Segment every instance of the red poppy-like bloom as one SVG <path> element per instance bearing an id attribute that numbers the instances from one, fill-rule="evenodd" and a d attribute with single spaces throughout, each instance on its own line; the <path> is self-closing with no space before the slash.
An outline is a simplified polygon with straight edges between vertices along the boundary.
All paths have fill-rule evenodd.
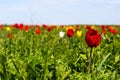
<path id="1" fill-rule="evenodd" d="M 20 31 L 21 30 L 23 30 L 23 26 L 25 25 L 21 24 L 19 26 Z"/>
<path id="2" fill-rule="evenodd" d="M 113 34 L 117 34 L 117 30 L 115 29 L 113 29 L 109 31 Z"/>
<path id="3" fill-rule="evenodd" d="M 112 26 L 106 25 L 105 28 L 110 28 Z"/>
<path id="4" fill-rule="evenodd" d="M 44 26 L 42 27 L 47 28 L 47 25 L 45 24 L 42 25 Z"/>
<path id="5" fill-rule="evenodd" d="M 13 36 L 12 34 L 7 34 L 7 36 L 10 40 Z"/>
<path id="6" fill-rule="evenodd" d="M 99 27 L 101 27 L 101 29 L 105 29 L 106 27 L 107 26 L 103 25 Z"/>
<path id="7" fill-rule="evenodd" d="M 19 25 L 17 23 L 12 26 L 15 28 L 19 28 Z"/>
<path id="8" fill-rule="evenodd" d="M 24 29 L 24 31 L 28 31 L 29 27 L 30 26 L 25 26 Z"/>
<path id="9" fill-rule="evenodd" d="M 73 29 L 68 29 L 67 31 L 67 35 L 68 37 L 72 37 L 74 34 L 74 33 Z"/>
<path id="10" fill-rule="evenodd" d="M 40 34 L 40 29 L 36 29 L 36 34 Z"/>
<path id="11" fill-rule="evenodd" d="M 93 47 L 97 47 L 100 43 L 101 39 L 101 35 L 97 33 L 99 32 L 97 30 L 89 29 L 86 34 L 85 39 L 86 42 L 88 46 L 92 48 Z"/>
<path id="12" fill-rule="evenodd" d="M 48 27 L 47 30 L 48 31 L 50 32 L 51 31 L 51 27 Z"/>
<path id="13" fill-rule="evenodd" d="M 88 25 L 86 25 L 86 29 L 88 30 L 92 28 Z"/>
<path id="14" fill-rule="evenodd" d="M 107 28 L 110 33 L 112 31 L 112 27 L 109 27 Z"/>
<path id="15" fill-rule="evenodd" d="M 117 30 L 112 28 L 113 27 L 108 27 L 108 31 L 113 34 L 117 34 Z"/>
<path id="16" fill-rule="evenodd" d="M 106 30 L 102 29 L 101 33 L 104 34 L 106 34 Z"/>

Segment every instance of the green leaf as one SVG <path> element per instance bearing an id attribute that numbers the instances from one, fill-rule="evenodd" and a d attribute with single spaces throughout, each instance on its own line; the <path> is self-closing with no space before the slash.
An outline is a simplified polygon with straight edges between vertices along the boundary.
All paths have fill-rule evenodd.
<path id="1" fill-rule="evenodd" d="M 110 55 L 112 53 L 108 53 L 110 54 L 107 54 L 100 64 L 97 68 L 97 69 L 99 72 L 102 68 L 102 66 Z"/>
<path id="2" fill-rule="evenodd" d="M 115 63 L 119 61 L 119 56 L 116 56 L 115 59 Z"/>

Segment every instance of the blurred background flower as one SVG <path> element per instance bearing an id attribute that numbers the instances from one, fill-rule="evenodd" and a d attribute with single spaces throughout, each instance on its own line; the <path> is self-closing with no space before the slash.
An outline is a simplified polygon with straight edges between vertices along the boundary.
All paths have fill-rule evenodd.
<path id="1" fill-rule="evenodd" d="M 74 33 L 73 29 L 68 29 L 67 31 L 67 35 L 68 37 L 72 37 L 74 34 Z"/>
<path id="2" fill-rule="evenodd" d="M 82 31 L 77 31 L 77 33 L 76 33 L 78 37 L 81 37 L 82 35 Z"/>
<path id="3" fill-rule="evenodd" d="M 6 27 L 6 30 L 9 31 L 12 29 L 10 27 Z"/>
<path id="4" fill-rule="evenodd" d="M 64 37 L 65 32 L 61 31 L 59 32 L 59 36 L 60 38 Z"/>

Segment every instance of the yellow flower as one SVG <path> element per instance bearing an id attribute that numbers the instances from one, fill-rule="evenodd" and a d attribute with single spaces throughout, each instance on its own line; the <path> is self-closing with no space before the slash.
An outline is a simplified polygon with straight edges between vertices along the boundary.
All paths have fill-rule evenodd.
<path id="1" fill-rule="evenodd" d="M 10 27 L 6 27 L 6 30 L 9 31 L 12 29 Z"/>
<path id="2" fill-rule="evenodd" d="M 61 28 L 59 27 L 61 26 L 56 26 L 57 29 Z"/>
<path id="3" fill-rule="evenodd" d="M 82 31 L 77 31 L 77 36 L 80 37 L 82 36 Z"/>
<path id="4" fill-rule="evenodd" d="M 93 25 L 92 24 L 91 29 L 95 29 L 96 26 Z"/>
<path id="5" fill-rule="evenodd" d="M 67 25 L 65 28 L 67 32 L 68 28 L 69 29 Z"/>
<path id="6" fill-rule="evenodd" d="M 86 25 L 84 25 L 84 28 L 86 28 Z"/>

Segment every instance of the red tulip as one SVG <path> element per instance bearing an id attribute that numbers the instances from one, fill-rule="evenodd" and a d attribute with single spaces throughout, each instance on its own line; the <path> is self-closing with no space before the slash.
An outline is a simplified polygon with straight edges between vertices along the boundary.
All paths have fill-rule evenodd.
<path id="1" fill-rule="evenodd" d="M 88 25 L 86 25 L 86 29 L 88 30 L 92 28 Z"/>
<path id="2" fill-rule="evenodd" d="M 103 34 L 106 34 L 106 32 L 103 28 L 101 33 Z"/>
<path id="3" fill-rule="evenodd" d="M 17 23 L 12 26 L 15 28 L 19 28 L 19 25 Z"/>
<path id="4" fill-rule="evenodd" d="M 105 28 L 110 28 L 110 26 L 108 25 L 106 25 Z"/>
<path id="5" fill-rule="evenodd" d="M 21 30 L 23 30 L 23 26 L 25 25 L 21 24 L 19 26 L 20 31 Z"/>
<path id="6" fill-rule="evenodd" d="M 117 34 L 117 30 L 116 29 L 112 29 L 110 32 L 113 34 Z"/>
<path id="7" fill-rule="evenodd" d="M 112 31 L 112 27 L 109 27 L 107 28 L 110 33 Z"/>
<path id="8" fill-rule="evenodd" d="M 28 31 L 29 27 L 30 26 L 25 26 L 24 29 L 26 31 Z"/>
<path id="9" fill-rule="evenodd" d="M 99 27 L 101 27 L 101 29 L 105 29 L 106 27 L 107 26 L 103 25 Z"/>
<path id="10" fill-rule="evenodd" d="M 48 27 L 47 30 L 48 31 L 50 32 L 51 31 L 51 27 Z"/>
<path id="11" fill-rule="evenodd" d="M 108 31 L 113 34 L 117 34 L 117 30 L 112 28 L 113 27 L 108 27 Z"/>
<path id="12" fill-rule="evenodd" d="M 10 40 L 13 36 L 12 34 L 7 34 L 7 36 Z"/>
<path id="13" fill-rule="evenodd" d="M 42 25 L 44 26 L 42 27 L 47 28 L 47 25 L 45 24 Z"/>
<path id="14" fill-rule="evenodd" d="M 40 34 L 40 29 L 36 29 L 36 34 Z"/>
<path id="15" fill-rule="evenodd" d="M 67 31 L 67 35 L 68 37 L 72 37 L 74 34 L 74 33 L 73 29 L 68 29 Z"/>
<path id="16" fill-rule="evenodd" d="M 89 29 L 86 34 L 85 39 L 86 42 L 88 46 L 92 48 L 93 47 L 97 47 L 100 43 L 101 39 L 101 35 L 97 33 L 99 32 L 97 30 Z"/>

